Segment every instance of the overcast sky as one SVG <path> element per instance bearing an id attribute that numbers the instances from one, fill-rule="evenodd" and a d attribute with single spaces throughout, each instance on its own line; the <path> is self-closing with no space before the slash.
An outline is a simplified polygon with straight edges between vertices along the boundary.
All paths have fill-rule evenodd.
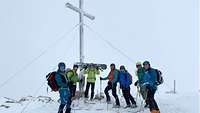
<path id="1" fill-rule="evenodd" d="M 113 62 L 117 64 L 117 66 L 123 65 L 127 66 L 128 70 L 134 75 L 135 69 L 135 62 L 140 61 L 149 60 L 154 68 L 162 70 L 165 81 L 163 86 L 167 86 L 169 91 L 173 86 L 173 80 L 177 80 L 177 90 L 180 92 L 184 92 L 197 91 L 199 78 L 198 75 L 198 58 L 199 56 L 197 30 L 198 32 L 197 11 L 197 0 L 84 0 L 84 7 L 85 11 L 97 17 L 94 21 L 84 18 L 85 24 L 95 31 L 85 28 L 84 35 L 84 45 L 85 62 L 90 62 L 105 63 L 109 64 Z M 0 85 L 15 73 L 21 70 L 21 68 L 43 52 L 44 50 L 46 52 L 38 60 L 18 74 L 2 88 L 0 90 L 0 96 L 8 95 L 12 95 L 11 92 L 22 91 L 24 95 L 28 92 L 34 92 L 45 80 L 45 76 L 48 72 L 57 68 L 57 63 L 60 61 L 65 61 L 68 66 L 71 67 L 73 63 L 79 60 L 79 42 L 78 27 L 70 33 L 64 34 L 72 29 L 78 22 L 78 14 L 65 7 L 65 3 L 69 2 L 77 6 L 78 6 L 78 0 L 0 0 L 0 52 L 1 50 L 0 62 L 1 76 Z M 122 51 L 131 59 L 129 59 L 114 49 L 102 40 L 102 38 L 110 42 L 114 46 Z M 65 38 L 51 46 L 54 42 L 64 35 Z M 106 76 L 108 70 L 100 76 Z M 97 36 L 94 32 L 98 32 Z"/>

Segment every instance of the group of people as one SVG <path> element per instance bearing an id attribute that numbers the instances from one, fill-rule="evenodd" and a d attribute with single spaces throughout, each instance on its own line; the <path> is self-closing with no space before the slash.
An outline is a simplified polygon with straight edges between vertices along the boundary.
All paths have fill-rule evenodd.
<path id="1" fill-rule="evenodd" d="M 75 97 L 77 86 L 77 82 L 79 82 L 79 90 L 83 90 L 85 82 L 85 77 L 83 77 L 83 74 L 87 74 L 87 80 L 86 89 L 84 92 L 84 97 L 87 98 L 89 97 L 88 94 L 90 86 L 91 86 L 91 94 L 90 99 L 91 101 L 94 97 L 94 91 L 96 79 L 96 75 L 99 75 L 100 73 L 99 69 L 95 67 L 91 66 L 82 69 L 80 75 L 81 73 L 80 77 L 77 73 L 77 71 L 79 67 L 78 65 L 74 65 L 72 69 L 68 68 L 66 70 L 66 66 L 64 62 L 60 62 L 58 65 L 58 69 L 55 75 L 55 79 L 57 84 L 59 88 L 58 91 L 59 91 L 61 103 L 59 107 L 58 113 L 63 113 L 64 107 L 66 107 L 66 109 L 65 113 L 70 113 L 71 111 L 71 107 L 70 107 L 72 102 L 72 98 Z"/>
<path id="2" fill-rule="evenodd" d="M 87 100 L 89 98 L 88 94 L 90 86 L 91 87 L 91 91 L 90 100 L 93 100 L 94 96 L 94 91 L 96 79 L 96 75 L 100 75 L 100 71 L 98 67 L 90 66 L 86 68 L 82 68 L 80 72 L 81 76 L 77 74 L 77 71 L 79 67 L 78 65 L 74 65 L 72 69 L 66 68 L 66 64 L 62 62 L 58 64 L 58 69 L 56 73 L 55 78 L 59 87 L 59 91 L 61 103 L 59 107 L 58 113 L 63 113 L 64 107 L 66 107 L 66 109 L 65 113 L 70 113 L 71 111 L 71 107 L 72 98 L 75 96 L 76 92 L 76 85 L 78 81 L 79 83 L 79 90 L 83 90 L 84 83 L 85 79 L 82 75 L 87 75 L 86 82 L 86 88 L 84 92 L 84 96 Z M 137 106 L 136 102 L 132 95 L 131 94 L 131 89 L 130 85 L 133 83 L 132 76 L 126 69 L 125 66 L 121 65 L 119 69 L 116 68 L 115 64 L 111 64 L 110 67 L 110 71 L 107 77 L 100 77 L 100 80 L 108 80 L 108 83 L 104 91 L 104 92 L 106 96 L 106 102 L 111 105 L 111 98 L 108 91 L 112 90 L 112 95 L 114 96 L 115 100 L 115 106 L 113 107 L 119 108 L 120 106 L 120 102 L 119 98 L 117 94 L 117 83 L 119 83 L 126 103 L 127 104 L 125 108 L 136 108 Z M 138 78 L 138 79 L 135 83 L 135 87 L 136 85 L 139 90 L 139 92 L 142 96 L 146 103 L 145 107 L 149 107 L 151 113 L 160 113 L 158 106 L 154 98 L 155 93 L 157 89 L 156 77 L 157 77 L 155 69 L 151 68 L 149 61 L 145 61 L 142 67 L 142 63 L 138 62 L 136 65 L 137 69 L 136 74 Z"/>
<path id="3" fill-rule="evenodd" d="M 158 85 L 159 84 L 157 80 L 158 80 L 157 75 L 158 74 L 156 69 L 152 68 L 149 61 L 144 61 L 142 67 L 142 63 L 138 62 L 136 64 L 137 69 L 136 74 L 138 78 L 138 80 L 136 81 L 134 85 L 138 87 L 140 93 L 145 101 L 146 104 L 145 107 L 149 107 L 151 113 L 160 113 L 160 111 L 156 101 L 155 100 L 154 96 L 156 92 Z"/>
<path id="4" fill-rule="evenodd" d="M 116 70 L 115 64 L 111 64 L 110 66 L 111 70 L 107 77 L 104 78 L 100 77 L 100 80 L 108 80 L 108 82 L 107 86 L 104 91 L 105 92 L 106 98 L 107 103 L 111 103 L 111 101 L 108 91 L 111 90 L 112 90 L 112 95 L 114 96 L 116 104 L 114 107 L 120 107 L 120 103 L 116 90 L 117 84 L 119 81 L 120 87 L 121 89 L 127 105 L 126 108 L 129 107 L 133 107 L 133 108 L 137 107 L 136 102 L 133 97 L 130 93 L 130 86 L 132 83 L 132 77 L 130 73 L 125 69 L 125 66 L 121 65 L 119 71 L 117 68 Z"/>

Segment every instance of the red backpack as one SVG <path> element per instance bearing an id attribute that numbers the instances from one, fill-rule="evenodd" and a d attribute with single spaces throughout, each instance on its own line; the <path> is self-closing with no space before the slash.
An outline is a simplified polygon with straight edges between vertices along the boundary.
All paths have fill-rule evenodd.
<path id="1" fill-rule="evenodd" d="M 52 90 L 53 91 L 55 92 L 58 91 L 59 87 L 57 84 L 55 77 L 56 73 L 55 71 L 53 72 L 52 72 L 47 75 L 46 74 L 47 83 Z"/>

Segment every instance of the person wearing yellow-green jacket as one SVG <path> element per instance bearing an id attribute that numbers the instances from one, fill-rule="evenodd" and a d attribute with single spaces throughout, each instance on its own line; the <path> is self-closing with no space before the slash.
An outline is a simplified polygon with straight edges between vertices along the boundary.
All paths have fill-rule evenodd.
<path id="1" fill-rule="evenodd" d="M 91 84 L 91 95 L 90 100 L 92 100 L 94 96 L 94 91 L 96 79 L 96 75 L 99 75 L 100 73 L 99 69 L 91 65 L 92 66 L 90 66 L 86 69 L 84 70 L 84 74 L 87 74 L 87 81 L 85 93 L 85 98 L 88 98 L 88 94 L 90 86 Z"/>
<path id="2" fill-rule="evenodd" d="M 74 65 L 72 71 L 71 69 L 67 70 L 66 75 L 69 81 L 69 87 L 71 95 L 71 97 L 74 97 L 76 92 L 76 83 L 79 82 L 80 82 L 80 80 L 77 73 L 78 67 L 78 65 Z"/>

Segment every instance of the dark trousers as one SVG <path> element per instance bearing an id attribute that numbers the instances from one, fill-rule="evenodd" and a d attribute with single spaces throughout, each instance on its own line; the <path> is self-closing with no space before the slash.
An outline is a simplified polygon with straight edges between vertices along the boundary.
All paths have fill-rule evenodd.
<path id="1" fill-rule="evenodd" d="M 122 92 L 125 99 L 127 105 L 130 105 L 132 102 L 132 104 L 136 105 L 136 102 L 133 97 L 130 93 L 130 87 L 126 87 L 128 88 L 122 88 Z M 130 102 L 131 100 L 131 103 Z"/>
<path id="2" fill-rule="evenodd" d="M 104 91 L 104 92 L 106 96 L 107 101 L 110 101 L 111 100 L 109 94 L 109 90 L 112 90 L 112 95 L 114 96 L 116 103 L 116 105 L 120 105 L 119 99 L 116 92 L 117 83 L 113 85 L 112 84 L 111 82 L 108 82 L 108 84 Z"/>
<path id="3" fill-rule="evenodd" d="M 59 106 L 59 110 L 58 113 L 63 113 L 63 110 L 65 106 L 66 105 L 62 104 Z M 66 108 L 66 109 L 65 113 L 71 113 L 71 108 Z"/>
<path id="4" fill-rule="evenodd" d="M 63 113 L 63 110 L 66 105 L 66 109 L 65 113 L 70 113 L 71 109 L 70 107 L 71 105 L 71 95 L 69 89 L 65 88 L 67 89 L 60 89 L 59 91 L 61 102 L 60 106 L 59 107 L 58 113 Z"/>
<path id="5" fill-rule="evenodd" d="M 157 89 L 147 88 L 147 101 L 149 105 L 150 111 L 155 110 L 159 110 L 158 106 L 154 98 L 154 97 L 156 90 Z"/>
<path id="6" fill-rule="evenodd" d="M 70 89 L 71 97 L 74 97 L 76 93 L 76 85 L 71 84 L 69 88 Z"/>
<path id="7" fill-rule="evenodd" d="M 86 87 L 85 94 L 85 98 L 88 98 L 88 94 L 90 86 L 91 84 L 91 99 L 93 99 L 94 95 L 94 93 L 95 83 L 91 83 L 87 82 Z"/>

